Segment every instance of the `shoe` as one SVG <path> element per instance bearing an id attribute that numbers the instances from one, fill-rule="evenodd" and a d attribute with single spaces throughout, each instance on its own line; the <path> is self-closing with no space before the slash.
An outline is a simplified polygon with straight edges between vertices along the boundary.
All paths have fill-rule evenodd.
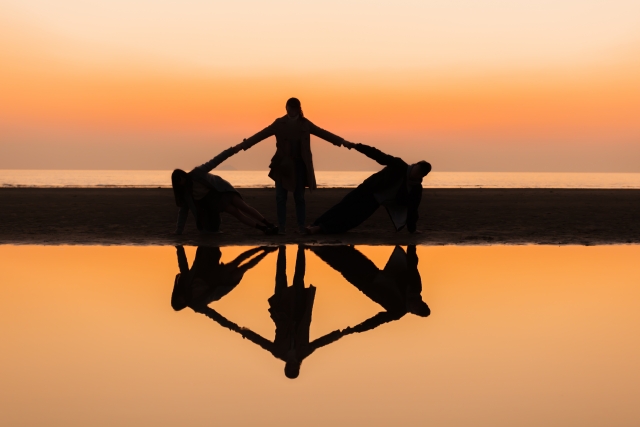
<path id="1" fill-rule="evenodd" d="M 284 227 L 275 227 L 278 229 L 277 234 L 280 235 L 286 235 L 286 231 Z"/>

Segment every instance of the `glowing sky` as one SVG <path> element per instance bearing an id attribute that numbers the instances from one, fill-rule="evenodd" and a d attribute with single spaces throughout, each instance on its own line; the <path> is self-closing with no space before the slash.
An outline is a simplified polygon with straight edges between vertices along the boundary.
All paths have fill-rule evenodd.
<path id="1" fill-rule="evenodd" d="M 640 172 L 640 1 L 315 1 L 173 1 L 123 0 L 101 1 L 59 0 L 55 2 L 4 0 L 0 6 L 0 168 L 151 169 L 189 168 L 263 128 L 284 112 L 283 104 L 290 95 L 301 98 L 306 115 L 318 125 L 353 141 L 374 144 L 407 160 L 428 159 L 437 170 L 496 171 L 583 171 Z M 316 140 L 313 145 L 317 169 L 376 169 L 367 159 Z M 274 141 L 267 141 L 228 162 L 237 169 L 266 169 Z"/>

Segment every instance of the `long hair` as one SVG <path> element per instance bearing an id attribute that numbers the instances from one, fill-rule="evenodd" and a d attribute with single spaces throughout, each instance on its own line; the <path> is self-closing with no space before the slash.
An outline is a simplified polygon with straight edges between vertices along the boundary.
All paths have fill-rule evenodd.
<path id="1" fill-rule="evenodd" d="M 172 184 L 176 204 L 179 208 L 185 205 L 185 193 L 191 191 L 192 185 L 190 176 L 185 171 L 178 169 L 173 171 L 171 178 Z"/>
<path id="2" fill-rule="evenodd" d="M 289 108 L 294 109 L 298 111 L 301 118 L 305 118 L 301 107 L 301 103 L 299 99 L 294 97 L 287 99 L 286 106 L 286 108 Z"/>

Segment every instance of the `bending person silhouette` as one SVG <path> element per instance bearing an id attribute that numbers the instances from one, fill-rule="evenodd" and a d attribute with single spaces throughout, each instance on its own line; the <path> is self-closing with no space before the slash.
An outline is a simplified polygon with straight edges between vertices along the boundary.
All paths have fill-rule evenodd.
<path id="1" fill-rule="evenodd" d="M 314 135 L 337 146 L 346 146 L 347 141 L 340 137 L 316 126 L 304 116 L 300 101 L 296 98 L 290 98 L 286 103 L 286 115 L 275 120 L 272 124 L 256 134 L 244 140 L 240 145 L 245 151 L 270 136 L 276 136 L 276 152 L 272 158 L 269 167 L 269 177 L 275 181 L 277 213 L 279 234 L 285 234 L 287 193 L 293 192 L 296 209 L 296 215 L 300 232 L 305 233 L 306 217 L 306 207 L 304 195 L 306 186 L 311 190 L 317 189 L 310 143 L 310 135 Z"/>
<path id="2" fill-rule="evenodd" d="M 415 233 L 418 216 L 418 209 L 422 194 L 422 180 L 431 170 L 431 166 L 426 160 L 410 165 L 400 158 L 386 154 L 376 148 L 361 144 L 344 143 L 349 149 L 354 148 L 385 167 L 380 171 L 372 175 L 356 188 L 345 196 L 339 203 L 328 210 L 306 229 L 309 234 L 326 233 L 340 233 L 345 232 L 359 225 L 372 215 L 381 204 L 385 207 L 397 231 L 399 231 L 406 226 L 409 233 Z"/>
<path id="3" fill-rule="evenodd" d="M 171 176 L 176 205 L 180 207 L 175 234 L 182 234 L 186 223 L 189 211 L 195 216 L 197 229 L 203 232 L 219 232 L 221 211 L 228 213 L 248 226 L 258 228 L 266 234 L 277 234 L 277 228 L 255 209 L 248 205 L 232 185 L 221 177 L 208 173 L 213 169 L 240 150 L 240 144 L 224 151 L 209 161 L 195 168 L 188 173 L 179 169 L 174 170 Z"/>
<path id="4" fill-rule="evenodd" d="M 258 345 L 269 352 L 275 357 L 285 362 L 285 375 L 289 378 L 293 379 L 298 377 L 302 361 L 319 348 L 336 341 L 347 334 L 339 329 L 310 342 L 309 334 L 316 288 L 312 285 L 306 288 L 304 283 L 305 265 L 305 254 L 302 246 L 298 247 L 294 277 L 292 286 L 288 286 L 286 271 L 286 252 L 285 247 L 281 246 L 278 252 L 275 293 L 268 299 L 270 316 L 275 324 L 275 337 L 273 341 L 267 339 L 247 328 L 243 328 L 234 323 L 207 306 L 199 308 L 200 312 L 206 315 L 221 325 L 240 334 L 245 338 Z"/>
<path id="5" fill-rule="evenodd" d="M 183 246 L 176 246 L 178 262 L 180 273 L 176 274 L 171 300 L 171 304 L 174 310 L 178 311 L 190 306 L 196 312 L 202 307 L 219 300 L 233 290 L 240 282 L 247 271 L 255 266 L 269 253 L 276 249 L 272 247 L 258 247 L 245 251 L 228 264 L 220 262 L 221 254 L 220 247 L 198 247 L 191 269 Z"/>
<path id="6" fill-rule="evenodd" d="M 421 279 L 418 269 L 418 259 L 415 245 L 407 247 L 406 253 L 399 245 L 395 247 L 393 252 L 383 270 L 378 269 L 375 264 L 359 251 L 352 246 L 316 246 L 308 248 L 332 268 L 340 273 L 350 283 L 372 300 L 382 306 L 385 310 L 354 327 L 346 328 L 343 333 L 363 332 L 374 328 L 384 323 L 398 320 L 409 312 L 422 317 L 430 316 L 430 309 L 421 297 L 422 287 Z"/>

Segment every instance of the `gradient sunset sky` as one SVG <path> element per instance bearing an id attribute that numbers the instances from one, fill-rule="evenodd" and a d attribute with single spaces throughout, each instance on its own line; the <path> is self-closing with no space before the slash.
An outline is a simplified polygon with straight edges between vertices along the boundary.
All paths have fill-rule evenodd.
<path id="1" fill-rule="evenodd" d="M 306 116 L 316 124 L 351 141 L 369 143 L 411 162 L 426 158 L 437 171 L 507 171 L 640 172 L 640 0 L 439 1 L 336 1 L 72 0 L 3 0 L 0 4 L 0 169 L 189 169 L 265 127 L 284 113 L 284 101 L 293 95 L 301 99 Z M 312 138 L 316 170 L 378 169 L 377 165 L 359 155 Z M 264 170 L 275 148 L 273 138 L 227 161 L 235 169 Z"/>

